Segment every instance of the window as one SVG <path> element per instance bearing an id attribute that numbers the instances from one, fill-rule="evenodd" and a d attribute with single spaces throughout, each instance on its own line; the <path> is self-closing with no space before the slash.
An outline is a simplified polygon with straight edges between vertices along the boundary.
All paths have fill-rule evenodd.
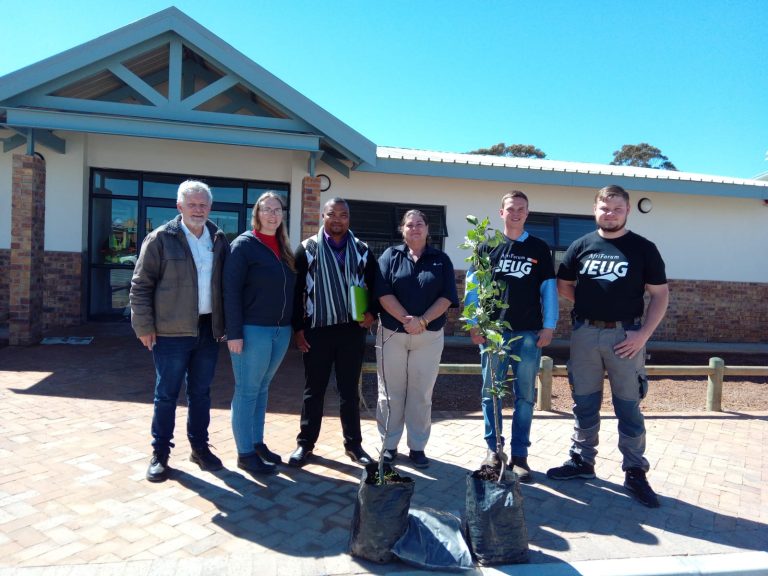
<path id="1" fill-rule="evenodd" d="M 350 210 L 350 227 L 356 236 L 368 244 L 373 253 L 378 257 L 389 247 L 403 242 L 399 227 L 402 217 L 408 210 L 415 209 L 421 210 L 427 217 L 429 224 L 429 245 L 442 250 L 444 245 L 444 240 L 448 235 L 446 224 L 446 210 L 444 206 L 393 203 L 353 200 L 347 200 Z"/>
<path id="2" fill-rule="evenodd" d="M 589 216 L 571 216 L 534 213 L 530 213 L 525 224 L 525 228 L 530 234 L 538 237 L 545 241 L 552 248 L 554 264 L 556 271 L 563 258 L 566 250 L 573 241 L 587 233 L 594 231 L 596 227 L 594 218 Z"/>
<path id="3" fill-rule="evenodd" d="M 179 184 L 190 177 L 207 183 L 213 191 L 214 200 L 209 219 L 224 231 L 230 241 L 243 231 L 250 228 L 251 210 L 259 195 L 266 190 L 274 190 L 282 197 L 285 205 L 289 206 L 290 185 L 286 183 L 263 182 L 220 178 L 101 169 L 92 169 L 90 184 L 89 287 L 89 318 L 108 318 L 127 313 L 128 293 L 133 270 L 142 241 L 148 233 L 177 215 L 176 197 Z M 283 217 L 289 226 L 289 211 Z"/>

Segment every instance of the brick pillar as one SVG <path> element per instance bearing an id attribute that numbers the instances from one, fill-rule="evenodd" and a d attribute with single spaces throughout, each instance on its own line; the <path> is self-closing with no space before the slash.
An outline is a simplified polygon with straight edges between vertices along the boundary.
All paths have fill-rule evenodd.
<path id="1" fill-rule="evenodd" d="M 9 344 L 14 345 L 26 345 L 38 342 L 42 335 L 43 319 L 44 268 L 45 185 L 46 170 L 44 159 L 33 155 L 13 155 L 12 187 L 12 203 L 9 312 Z"/>
<path id="2" fill-rule="evenodd" d="M 320 178 L 307 176 L 302 179 L 302 207 L 301 236 L 300 240 L 303 240 L 318 233 L 321 213 L 320 204 Z"/>

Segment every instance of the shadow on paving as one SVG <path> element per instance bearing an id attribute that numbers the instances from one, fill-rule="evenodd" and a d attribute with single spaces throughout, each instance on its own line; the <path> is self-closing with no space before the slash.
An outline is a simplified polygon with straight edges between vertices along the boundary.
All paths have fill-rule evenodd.
<path id="1" fill-rule="evenodd" d="M 647 509 L 635 502 L 619 484 L 601 479 L 563 482 L 547 480 L 542 472 L 535 472 L 535 481 L 546 483 L 547 490 L 540 484 L 522 485 L 526 521 L 531 547 L 530 560 L 531 564 L 564 563 L 559 555 L 571 549 L 570 534 L 576 539 L 584 534 L 610 537 L 646 547 L 669 547 L 669 535 L 745 550 L 764 551 L 766 528 L 764 524 L 719 513 L 672 498 L 661 495 L 661 509 Z M 350 529 L 358 481 L 323 476 L 321 472 L 282 466 L 280 476 L 249 475 L 238 470 L 224 470 L 215 474 L 228 488 L 221 487 L 177 469 L 169 482 L 176 482 L 211 502 L 217 509 L 212 518 L 216 525 L 231 535 L 277 552 L 296 557 L 331 557 L 348 552 Z M 416 483 L 411 508 L 432 508 L 461 515 L 464 509 L 467 469 L 433 460 L 429 469 L 417 472 L 406 466 L 399 467 L 401 474 L 413 477 Z M 314 456 L 312 462 L 353 478 L 363 473 L 358 466 Z M 361 561 L 373 573 L 398 571 L 406 566 L 397 562 L 381 566 Z M 661 542 L 657 531 L 664 531 L 666 542 Z"/>
<path id="2" fill-rule="evenodd" d="M 599 479 L 560 481 L 549 480 L 541 473 L 537 473 L 536 481 L 544 481 L 554 492 L 547 491 L 536 485 L 523 485 L 527 526 L 531 545 L 556 553 L 570 550 L 568 539 L 554 533 L 604 535 L 646 546 L 662 545 L 657 535 L 646 528 L 652 528 L 682 537 L 745 550 L 765 551 L 766 524 L 719 513 L 670 497 L 659 494 L 661 508 L 649 509 L 637 503 L 620 484 Z M 548 555 L 532 551 L 531 563 L 549 562 Z"/>
<path id="3" fill-rule="evenodd" d="M 223 470 L 213 474 L 228 487 L 222 487 L 180 470 L 174 470 L 168 482 L 176 482 L 212 503 L 218 511 L 212 514 L 212 522 L 231 535 L 277 552 L 297 557 L 330 557 L 348 553 L 353 511 L 360 480 L 345 480 L 337 478 L 339 474 L 360 478 L 364 472 L 359 466 L 336 461 L 313 455 L 310 463 L 334 470 L 334 476 L 325 476 L 315 468 L 311 470 L 280 466 L 280 475 L 272 476 L 252 475 L 239 470 Z M 411 508 L 434 508 L 452 512 L 460 517 L 464 501 L 466 469 L 457 466 L 433 460 L 429 470 L 415 471 L 407 466 L 398 467 L 401 474 L 415 479 L 415 490 L 411 504 Z"/>
<path id="4" fill-rule="evenodd" d="M 88 345 L 42 344 L 25 347 L 7 347 L 0 350 L 0 366 L 7 371 L 40 373 L 41 379 L 26 389 L 10 388 L 14 393 L 152 404 L 155 375 L 152 354 L 140 344 L 127 321 L 111 323 L 97 323 L 57 330 L 54 336 L 93 336 L 93 341 Z M 216 375 L 212 387 L 212 408 L 227 408 L 231 401 L 233 382 L 230 362 L 226 346 L 222 343 Z"/>
<path id="5" fill-rule="evenodd" d="M 14 393 L 152 404 L 155 375 L 152 354 L 142 346 L 134 334 L 128 321 L 105 323 L 92 323 L 58 330 L 50 335 L 61 336 L 90 336 L 94 339 L 89 345 L 42 344 L 25 347 L 8 347 L 0 349 L 0 366 L 6 371 L 40 373 L 40 380 L 27 388 L 10 388 Z M 303 368 L 298 351 L 290 350 L 280 370 L 280 389 L 274 389 L 269 406 L 270 411 L 294 414 L 300 413 L 303 384 Z M 211 390 L 212 409 L 228 409 L 231 403 L 234 385 L 230 357 L 224 342 L 220 346 L 219 360 Z M 182 391 L 178 404 L 186 404 Z"/>
<path id="6" fill-rule="evenodd" d="M 155 375 L 152 354 L 141 345 L 127 321 L 89 324 L 57 330 L 52 336 L 92 336 L 94 341 L 87 345 L 72 345 L 58 344 L 0 348 L 0 368 L 6 371 L 41 373 L 40 380 L 27 388 L 9 388 L 14 393 L 152 404 Z M 300 414 L 304 382 L 304 371 L 301 352 L 290 347 L 271 386 L 268 410 L 273 413 Z M 234 386 L 230 357 L 224 342 L 220 346 L 219 360 L 211 390 L 212 409 L 226 409 L 230 407 Z M 375 418 L 377 387 L 376 374 L 366 374 L 363 381 L 362 395 L 366 408 L 361 409 L 363 418 Z M 456 382 L 449 377 L 440 377 L 435 389 L 433 412 L 448 410 L 453 414 L 462 412 L 452 404 L 442 405 L 441 387 L 455 386 Z M 338 415 L 338 398 L 333 377 L 328 388 L 325 410 L 328 415 Z M 464 393 L 473 398 L 480 398 L 481 380 L 477 377 L 462 384 Z M 181 392 L 179 405 L 186 404 Z M 479 410 L 479 401 L 470 411 Z M 374 355 L 371 348 L 367 355 Z"/>

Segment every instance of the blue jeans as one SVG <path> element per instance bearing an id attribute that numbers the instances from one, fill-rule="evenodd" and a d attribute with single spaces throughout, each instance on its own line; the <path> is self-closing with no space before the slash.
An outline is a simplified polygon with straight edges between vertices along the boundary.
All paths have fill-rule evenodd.
<path id="1" fill-rule="evenodd" d="M 512 366 L 514 381 L 504 383 L 509 391 L 510 387 L 514 396 L 514 408 L 511 432 L 511 456 L 527 457 L 530 444 L 530 434 L 535 398 L 535 384 L 540 364 L 541 350 L 537 345 L 539 331 L 505 331 L 503 337 L 507 354 L 500 358 L 481 350 L 481 361 L 483 377 L 482 400 L 482 409 L 484 420 L 484 437 L 490 449 L 496 450 L 495 425 L 493 414 L 493 398 L 489 391 L 493 384 L 492 370 L 494 370 L 497 380 L 505 380 L 508 367 Z M 502 401 L 497 401 L 497 411 L 500 424 Z M 519 361 L 512 358 L 512 355 L 519 357 Z M 516 335 L 521 338 L 512 340 Z M 504 441 L 502 436 L 502 446 Z"/>
<path id="2" fill-rule="evenodd" d="M 182 386 L 186 382 L 186 398 L 188 407 L 187 424 L 187 434 L 190 444 L 194 449 L 208 445 L 208 427 L 210 420 L 210 386 L 213 379 L 218 358 L 219 345 L 213 337 L 210 316 L 202 316 L 197 337 L 168 337 L 158 336 L 152 352 L 156 371 L 156 380 L 154 396 L 154 412 L 151 430 L 153 438 L 152 445 L 155 451 L 161 453 L 170 453 L 175 425 L 175 415 L 178 397 Z"/>
<path id="3" fill-rule="evenodd" d="M 230 353 L 235 381 L 235 387 L 231 407 L 231 416 L 233 433 L 238 452 L 242 456 L 254 453 L 254 445 L 263 442 L 264 425 L 267 406 L 269 385 L 281 363 L 289 345 L 292 331 L 291 326 L 267 326 L 243 325 L 243 351 L 239 354 Z"/>

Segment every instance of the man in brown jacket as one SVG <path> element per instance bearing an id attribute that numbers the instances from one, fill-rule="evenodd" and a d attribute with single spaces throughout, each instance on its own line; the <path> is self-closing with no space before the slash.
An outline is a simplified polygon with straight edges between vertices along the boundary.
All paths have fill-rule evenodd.
<path id="1" fill-rule="evenodd" d="M 212 195 L 208 185 L 190 179 L 179 186 L 177 197 L 179 216 L 148 234 L 142 245 L 131 283 L 130 297 L 132 326 L 141 343 L 153 353 L 156 375 L 153 418 L 151 426 L 153 454 L 146 476 L 150 482 L 161 482 L 167 479 L 170 470 L 168 463 L 174 430 L 176 405 L 182 384 L 186 382 L 186 395 L 188 407 L 187 434 L 192 449 L 190 460 L 205 470 L 218 470 L 222 468 L 222 461 L 209 450 L 208 426 L 210 419 L 210 387 L 215 371 L 219 349 L 218 342 L 224 337 L 224 324 L 222 290 L 222 268 L 229 249 L 225 234 L 208 219 L 212 203 Z"/>

